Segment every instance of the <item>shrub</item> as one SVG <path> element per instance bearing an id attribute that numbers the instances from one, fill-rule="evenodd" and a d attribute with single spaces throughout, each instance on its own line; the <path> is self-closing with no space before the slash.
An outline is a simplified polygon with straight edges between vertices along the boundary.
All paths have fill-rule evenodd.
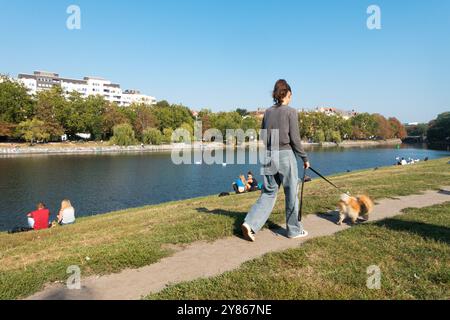
<path id="1" fill-rule="evenodd" d="M 113 131 L 113 136 L 111 140 L 111 143 L 121 146 L 128 146 L 137 144 L 137 141 L 135 137 L 135 134 L 131 125 L 129 124 L 122 124 L 114 126 Z"/>
<path id="2" fill-rule="evenodd" d="M 161 145 L 163 141 L 163 136 L 161 132 L 158 129 L 154 128 L 150 128 L 143 131 L 143 143 L 153 145 Z"/>

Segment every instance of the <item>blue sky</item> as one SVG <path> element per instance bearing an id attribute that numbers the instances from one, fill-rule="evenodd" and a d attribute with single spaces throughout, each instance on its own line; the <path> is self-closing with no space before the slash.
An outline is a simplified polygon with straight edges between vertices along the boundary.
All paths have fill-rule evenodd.
<path id="1" fill-rule="evenodd" d="M 394 116 L 405 122 L 430 121 L 439 113 L 450 110 L 450 1 L 444 0 L 411 1 L 351 0 L 286 1 L 263 0 L 152 0 L 146 1 L 124 0 L 57 0 L 0 0 L 0 72 L 15 76 L 19 73 L 45 70 L 59 72 L 62 76 L 78 78 L 88 75 L 100 76 L 122 84 L 123 88 L 134 88 L 174 103 L 182 103 L 196 109 L 207 107 L 213 110 L 229 110 L 241 107 L 252 109 L 271 105 L 270 92 L 277 78 L 286 78 L 292 85 L 294 92 L 293 107 L 310 108 L 324 105 Z M 71 31 L 66 28 L 66 8 L 72 4 L 80 5 L 82 30 Z M 382 15 L 382 30 L 371 30 L 366 27 L 367 7 L 372 4 L 380 5 Z"/>

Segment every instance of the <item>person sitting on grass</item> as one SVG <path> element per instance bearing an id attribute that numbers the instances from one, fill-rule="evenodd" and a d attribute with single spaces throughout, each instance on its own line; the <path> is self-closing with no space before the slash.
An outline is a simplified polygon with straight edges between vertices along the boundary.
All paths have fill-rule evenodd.
<path id="1" fill-rule="evenodd" d="M 75 210 L 71 204 L 70 200 L 64 199 L 61 204 L 61 209 L 57 217 L 58 223 L 63 226 L 75 223 Z"/>
<path id="2" fill-rule="evenodd" d="M 247 177 L 247 189 L 250 193 L 251 192 L 259 190 L 259 188 L 258 181 L 253 177 L 253 173 L 252 172 L 248 172 Z"/>
<path id="3" fill-rule="evenodd" d="M 247 190 L 247 181 L 246 181 L 244 176 L 242 174 L 233 184 L 233 188 L 236 193 L 239 194 L 245 193 Z"/>
<path id="4" fill-rule="evenodd" d="M 40 202 L 37 206 L 37 210 L 32 212 L 28 214 L 28 224 L 31 230 L 41 230 L 49 228 L 49 222 L 50 212 L 46 207 L 44 203 Z"/>

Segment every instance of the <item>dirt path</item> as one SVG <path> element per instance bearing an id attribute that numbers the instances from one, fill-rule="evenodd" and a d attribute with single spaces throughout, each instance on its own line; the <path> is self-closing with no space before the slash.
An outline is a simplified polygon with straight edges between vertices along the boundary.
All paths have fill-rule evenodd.
<path id="1" fill-rule="evenodd" d="M 283 236 L 283 230 L 264 230 L 257 235 L 257 242 L 249 243 L 237 237 L 221 239 L 211 243 L 201 242 L 194 243 L 170 257 L 164 258 L 160 262 L 135 270 L 126 270 L 118 274 L 99 277 L 91 277 L 82 279 L 82 290 L 69 290 L 63 285 L 51 285 L 28 299 L 44 299 L 59 300 L 63 299 L 112 300 L 119 299 L 129 300 L 138 299 L 151 293 L 157 292 L 163 289 L 169 284 L 173 284 L 205 277 L 212 277 L 237 268 L 244 262 L 257 258 L 267 253 L 297 247 L 307 240 L 317 237 L 330 235 L 349 228 L 349 226 L 338 226 L 334 223 L 337 217 L 326 215 L 321 216 L 311 215 L 304 219 L 305 228 L 309 231 L 310 235 L 307 239 L 295 240 L 289 240 Z M 371 222 L 399 215 L 403 209 L 410 207 L 421 208 L 450 201 L 450 186 L 439 191 L 429 191 L 423 194 L 382 200 L 378 202 L 371 217 Z"/>

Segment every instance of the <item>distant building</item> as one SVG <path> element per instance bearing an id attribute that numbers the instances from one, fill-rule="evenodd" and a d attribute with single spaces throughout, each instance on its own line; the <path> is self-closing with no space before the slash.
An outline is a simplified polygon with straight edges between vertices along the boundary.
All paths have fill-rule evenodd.
<path id="1" fill-rule="evenodd" d="M 349 111 L 344 111 L 339 109 L 328 107 L 319 107 L 315 109 L 315 112 L 318 112 L 323 113 L 329 116 L 340 116 L 346 120 L 347 120 L 357 115 L 358 114 L 355 110 Z"/>
<path id="2" fill-rule="evenodd" d="M 122 91 L 121 86 L 105 79 L 96 77 L 86 77 L 81 80 L 65 78 L 61 78 L 57 73 L 38 71 L 36 71 L 32 74 L 19 74 L 18 79 L 28 89 L 30 94 L 35 94 L 38 92 L 48 90 L 56 86 L 60 86 L 64 93 L 68 95 L 72 92 L 78 92 L 84 97 L 95 95 L 102 95 L 107 101 L 116 103 L 120 106 L 129 106 L 134 103 L 143 103 L 151 105 L 156 104 L 156 100 L 154 97 L 142 94 L 136 90 L 128 90 Z"/>
<path id="3" fill-rule="evenodd" d="M 265 113 L 267 109 L 265 108 L 259 108 L 255 111 L 251 112 L 248 113 L 251 115 L 257 118 L 262 119 L 264 118 Z"/>

